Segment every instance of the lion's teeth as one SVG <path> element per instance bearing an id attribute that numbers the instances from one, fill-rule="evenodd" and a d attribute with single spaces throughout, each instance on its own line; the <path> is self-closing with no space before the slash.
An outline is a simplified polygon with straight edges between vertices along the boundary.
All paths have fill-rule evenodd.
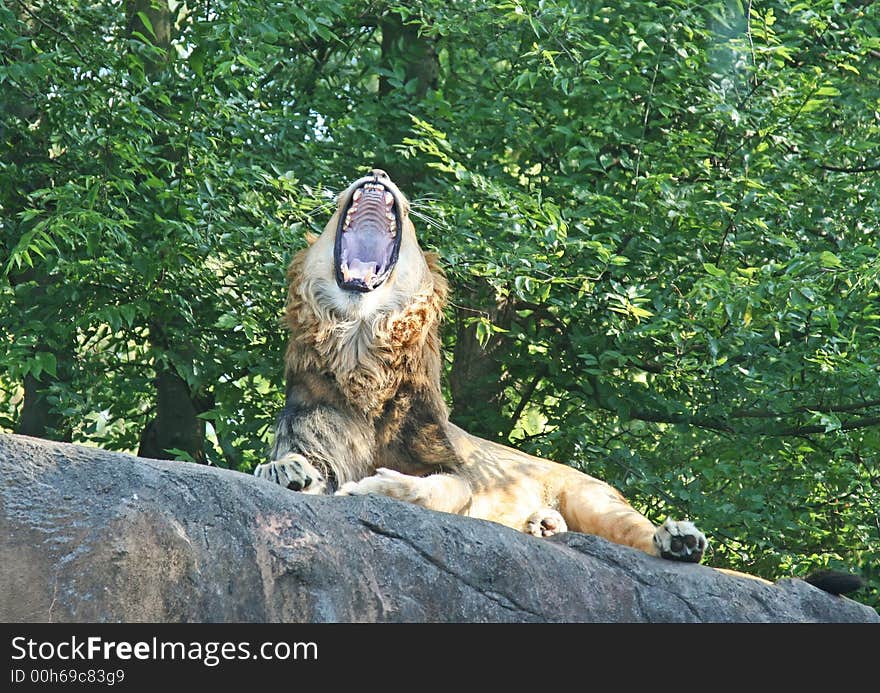
<path id="1" fill-rule="evenodd" d="M 353 196 L 353 200 L 355 201 L 359 200 L 362 196 L 363 194 L 363 190 L 359 188 L 359 189 L 355 190 Z"/>
<path id="2" fill-rule="evenodd" d="M 388 191 L 387 190 L 384 194 L 384 200 L 386 205 L 390 207 L 393 203 L 394 202 L 394 198 L 392 193 Z"/>

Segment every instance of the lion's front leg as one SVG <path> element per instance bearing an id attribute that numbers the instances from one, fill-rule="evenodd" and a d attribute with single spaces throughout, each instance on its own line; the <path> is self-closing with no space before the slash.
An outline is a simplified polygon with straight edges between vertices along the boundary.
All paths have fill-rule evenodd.
<path id="1" fill-rule="evenodd" d="M 386 468 L 379 468 L 375 474 L 358 481 L 348 482 L 342 485 L 336 494 L 341 496 L 358 495 L 381 495 L 416 504 L 429 509 L 458 514 L 465 513 L 471 502 L 471 490 L 467 482 L 462 479 L 449 474 L 436 474 L 424 477 L 411 476 Z"/>
<path id="2" fill-rule="evenodd" d="M 255 476 L 277 484 L 285 488 L 311 494 L 324 494 L 328 489 L 327 479 L 302 455 L 295 453 L 288 453 L 279 459 L 257 466 L 254 472 Z"/>
<path id="3" fill-rule="evenodd" d="M 336 490 L 339 480 L 362 477 L 367 470 L 372 468 L 373 429 L 366 422 L 322 401 L 327 394 L 328 379 L 320 374 L 303 372 L 288 375 L 287 396 L 285 404 L 276 421 L 269 463 L 257 466 L 255 476 L 292 490 L 312 494 L 328 494 Z"/>

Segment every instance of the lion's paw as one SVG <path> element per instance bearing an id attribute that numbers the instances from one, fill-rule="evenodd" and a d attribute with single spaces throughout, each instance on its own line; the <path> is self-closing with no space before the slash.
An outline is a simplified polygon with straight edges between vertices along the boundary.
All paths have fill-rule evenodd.
<path id="1" fill-rule="evenodd" d="M 525 524 L 524 532 L 536 537 L 548 537 L 559 533 L 563 533 L 568 531 L 567 525 L 560 513 L 551 508 L 542 508 L 530 515 Z"/>
<path id="2" fill-rule="evenodd" d="M 671 560 L 690 562 L 700 562 L 708 544 L 706 537 L 691 521 L 674 521 L 668 517 L 665 522 L 656 530 L 653 540 L 661 557 Z"/>
<path id="3" fill-rule="evenodd" d="M 312 494 L 319 494 L 325 492 L 327 485 L 327 481 L 305 457 L 296 453 L 289 453 L 279 459 L 265 464 L 258 465 L 254 472 L 255 476 L 292 490 Z"/>

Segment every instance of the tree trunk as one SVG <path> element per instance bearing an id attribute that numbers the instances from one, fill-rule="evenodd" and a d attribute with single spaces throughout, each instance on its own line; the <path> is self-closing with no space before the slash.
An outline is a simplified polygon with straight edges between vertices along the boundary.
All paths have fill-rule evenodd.
<path id="1" fill-rule="evenodd" d="M 205 462 L 205 422 L 197 416 L 202 410 L 192 387 L 167 359 L 165 354 L 174 354 L 174 361 L 188 365 L 190 373 L 196 356 L 190 346 L 175 336 L 186 332 L 186 327 L 175 318 L 172 309 L 160 305 L 154 307 L 153 323 L 150 329 L 150 341 L 153 346 L 156 366 L 156 416 L 146 426 L 140 437 L 139 455 L 160 459 L 171 459 L 178 456 L 170 450 L 181 450 L 197 462 Z M 145 72 L 151 80 L 157 81 L 166 74 L 173 57 L 172 41 L 175 27 L 175 15 L 168 0 L 127 0 L 128 31 L 133 38 L 138 34 L 158 49 L 141 54 Z M 162 133 L 157 133 L 156 142 L 161 145 L 164 159 L 177 162 L 182 156 Z M 157 114 L 167 111 L 169 107 L 158 101 L 149 105 Z M 162 214 L 166 219 L 171 211 L 163 209 Z M 149 237 L 149 231 L 145 229 L 144 238 Z M 152 200 L 159 207 L 160 202 Z"/>
<path id="2" fill-rule="evenodd" d="M 383 110 L 376 130 L 384 134 L 385 146 L 376 153 L 382 159 L 375 164 L 389 171 L 392 178 L 403 191 L 411 191 L 414 183 L 423 178 L 424 165 L 420 162 L 406 159 L 393 149 L 411 132 L 410 114 L 418 111 L 419 104 L 431 89 L 437 89 L 440 70 L 438 56 L 432 39 L 420 35 L 417 24 L 405 24 L 400 14 L 389 12 L 380 19 L 382 66 L 388 71 L 403 75 L 403 86 L 398 85 L 397 80 L 384 75 L 379 77 L 378 98 L 389 105 Z"/>
<path id="3" fill-rule="evenodd" d="M 153 44 L 159 51 L 147 55 L 144 68 L 146 73 L 154 76 L 161 72 L 172 58 L 171 46 L 172 34 L 174 27 L 174 14 L 170 8 L 168 0 L 127 0 L 126 14 L 128 19 L 128 32 L 131 37 L 138 33 Z M 145 23 L 144 18 L 149 22 L 149 26 Z"/>
<path id="4" fill-rule="evenodd" d="M 72 434 L 64 416 L 58 413 L 50 400 L 50 389 L 51 381 L 47 378 L 36 379 L 29 373 L 24 380 L 24 396 L 22 409 L 14 433 L 36 437 L 68 442 L 72 441 Z"/>
<path id="5" fill-rule="evenodd" d="M 418 24 L 406 24 L 400 14 L 389 12 L 380 19 L 382 66 L 396 77 L 380 76 L 377 96 L 389 105 L 382 112 L 377 130 L 385 135 L 386 148 L 378 152 L 385 159 L 376 163 L 386 169 L 401 188 L 412 196 L 415 183 L 424 178 L 425 164 L 417 159 L 405 159 L 393 149 L 411 132 L 410 113 L 418 113 L 418 107 L 430 90 L 438 88 L 440 72 L 438 55 L 433 40 L 420 34 Z M 513 313 L 512 305 L 497 302 L 488 284 L 483 284 L 460 293 L 456 302 L 466 307 L 456 309 L 456 339 L 449 381 L 453 402 L 453 419 L 472 433 L 491 439 L 502 439 L 509 425 L 502 413 L 504 401 L 504 384 L 501 362 L 492 356 L 504 342 L 504 335 L 494 334 L 484 348 L 476 337 L 476 326 L 466 324 L 467 319 L 480 313 L 488 315 L 493 323 L 504 328 L 509 327 Z"/>
<path id="6" fill-rule="evenodd" d="M 33 191 L 51 185 L 46 175 L 33 173 L 36 168 L 32 164 L 45 158 L 50 145 L 50 136 L 37 104 L 13 88 L 0 99 L 0 108 L 8 109 L 9 115 L 23 124 L 31 124 L 36 127 L 10 127 L 5 134 L 7 147 L 0 148 L 0 156 L 8 157 L 14 168 L 29 174 L 20 177 L 14 185 L 4 186 L 8 193 L 6 199 L 0 199 L 0 209 L 6 209 L 4 222 L 11 227 L 11 238 L 16 240 L 28 231 L 34 222 L 19 222 L 19 213 L 31 206 L 29 196 Z M 56 376 L 43 372 L 37 378 L 28 373 L 23 380 L 24 396 L 21 410 L 14 431 L 26 435 L 64 441 L 71 441 L 71 427 L 50 400 L 51 384 L 59 381 L 62 373 L 69 377 L 74 347 L 72 326 L 65 344 L 60 347 L 42 333 L 36 335 L 33 353 L 51 353 L 56 359 Z M 34 267 L 9 275 L 9 282 L 14 287 L 33 282 L 29 290 L 16 292 L 15 305 L 19 311 L 38 309 L 32 321 L 54 326 L 67 321 L 57 305 L 52 305 L 51 298 L 47 298 L 47 288 L 52 284 L 45 262 L 34 257 Z M 36 32 L 41 29 L 33 13 L 44 9 L 26 11 L 22 5 L 14 5 L 19 21 Z M 40 16 L 45 21 L 54 21 Z"/>
<path id="7" fill-rule="evenodd" d="M 380 24 L 382 35 L 381 48 L 383 65 L 393 72 L 402 65 L 405 85 L 415 80 L 413 88 L 407 88 L 406 93 L 418 101 L 424 100 L 428 90 L 437 88 L 439 75 L 439 63 L 437 53 L 432 40 L 420 35 L 418 26 L 414 24 L 405 24 L 401 16 L 392 11 L 382 17 Z M 379 82 L 379 98 L 387 97 L 395 88 L 387 75 L 381 75 Z"/>
<path id="8" fill-rule="evenodd" d="M 157 415 L 145 428 L 140 438 L 139 456 L 157 459 L 175 459 L 178 455 L 169 451 L 176 450 L 184 451 L 196 462 L 205 462 L 204 444 L 205 440 L 205 422 L 197 417 L 199 413 L 188 385 L 175 371 L 166 368 L 159 372 L 156 379 L 157 395 Z"/>
<path id="9" fill-rule="evenodd" d="M 493 324 L 505 329 L 510 328 L 514 314 L 514 305 L 512 301 L 498 302 L 487 283 L 482 282 L 480 286 L 472 288 L 456 299 L 456 305 L 465 306 L 456 308 L 456 336 L 449 382 L 453 404 L 451 417 L 454 422 L 475 435 L 492 440 L 504 441 L 509 422 L 502 412 L 505 401 L 504 389 L 506 385 L 502 362 L 495 354 L 503 353 L 507 342 L 504 333 L 493 333 L 484 348 L 477 339 L 476 324 L 467 324 L 467 319 L 479 314 L 486 315 Z"/>
<path id="10" fill-rule="evenodd" d="M 33 353 L 50 353 L 55 359 L 56 367 L 54 375 L 44 371 L 36 377 L 29 372 L 23 380 L 24 396 L 21 410 L 15 428 L 15 433 L 68 442 L 72 441 L 72 429 L 52 400 L 51 389 L 53 384 L 69 382 L 75 350 L 75 332 L 71 323 L 59 338 L 57 329 L 47 329 L 36 337 Z M 47 293 L 47 288 L 51 283 L 44 267 L 39 266 L 9 277 L 13 286 L 29 283 L 29 290 L 17 292 L 15 303 L 21 311 L 37 309 L 36 314 L 31 313 L 41 324 L 54 327 L 71 321 Z"/>

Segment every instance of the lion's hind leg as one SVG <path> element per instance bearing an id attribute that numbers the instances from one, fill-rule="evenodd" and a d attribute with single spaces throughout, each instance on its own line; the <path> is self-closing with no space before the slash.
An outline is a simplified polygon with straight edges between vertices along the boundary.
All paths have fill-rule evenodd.
<path id="1" fill-rule="evenodd" d="M 471 501 L 471 489 L 465 480 L 450 474 L 437 474 L 421 477 L 403 474 L 391 469 L 379 468 L 375 474 L 360 480 L 346 483 L 337 491 L 336 495 L 382 495 L 419 505 L 434 510 L 459 514 L 466 511 Z"/>
<path id="2" fill-rule="evenodd" d="M 609 485 L 592 477 L 578 473 L 579 479 L 569 478 L 565 488 L 560 495 L 560 509 L 570 530 L 598 535 L 616 543 L 626 545 L 669 560 L 699 562 L 702 558 L 708 544 L 705 536 L 692 522 L 667 519 L 659 528 L 631 506 L 618 491 Z"/>
<path id="3" fill-rule="evenodd" d="M 545 507 L 533 513 L 527 518 L 523 531 L 526 533 L 536 537 L 547 537 L 568 531 L 567 525 L 561 514 L 553 508 Z"/>

